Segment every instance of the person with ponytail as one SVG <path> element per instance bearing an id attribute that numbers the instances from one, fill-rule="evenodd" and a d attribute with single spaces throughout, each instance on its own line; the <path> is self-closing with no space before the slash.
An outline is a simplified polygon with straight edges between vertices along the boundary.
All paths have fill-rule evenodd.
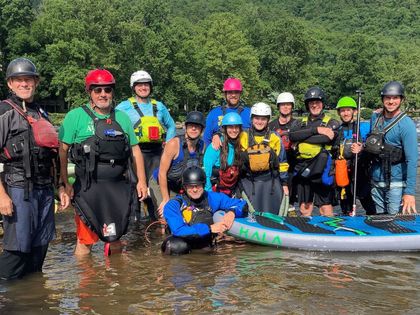
<path id="1" fill-rule="evenodd" d="M 241 146 L 239 140 L 239 136 L 242 131 L 242 120 L 240 115 L 235 112 L 230 112 L 223 117 L 221 125 L 221 140 L 222 140 L 220 149 L 214 149 L 213 146 L 208 146 L 205 151 L 203 164 L 206 175 L 206 179 L 205 190 L 210 191 L 211 190 L 224 193 L 231 197 L 236 195 L 235 194 L 236 189 L 241 167 L 241 156 L 240 158 Z"/>

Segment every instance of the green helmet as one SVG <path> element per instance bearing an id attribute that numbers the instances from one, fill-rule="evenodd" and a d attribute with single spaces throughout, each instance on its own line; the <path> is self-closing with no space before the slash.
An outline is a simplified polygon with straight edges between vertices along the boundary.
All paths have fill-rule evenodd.
<path id="1" fill-rule="evenodd" d="M 355 100 L 353 98 L 346 96 L 341 98 L 340 98 L 337 104 L 336 109 L 345 108 L 352 108 L 357 109 L 357 105 Z"/>

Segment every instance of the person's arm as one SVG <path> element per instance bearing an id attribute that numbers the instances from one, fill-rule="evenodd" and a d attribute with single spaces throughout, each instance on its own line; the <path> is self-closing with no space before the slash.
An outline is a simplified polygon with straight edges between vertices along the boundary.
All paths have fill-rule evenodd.
<path id="1" fill-rule="evenodd" d="M 212 146 L 208 146 L 206 149 L 203 160 L 203 167 L 206 175 L 206 179 L 205 190 L 207 191 L 211 191 L 212 189 L 211 179 L 213 170 L 213 166 L 215 165 L 220 153 L 220 150 L 215 150 Z"/>
<path id="2" fill-rule="evenodd" d="M 166 140 L 167 142 L 176 136 L 176 125 L 167 108 L 162 104 L 161 111 L 160 110 L 163 124 L 166 129 Z"/>
<path id="3" fill-rule="evenodd" d="M 206 122 L 206 126 L 204 130 L 203 136 L 203 140 L 205 144 L 205 146 L 208 146 L 212 141 L 214 133 L 218 131 L 217 130 L 218 128 L 215 129 L 214 127 L 215 123 L 217 127 L 218 126 L 217 115 L 215 115 L 215 109 L 212 109 L 214 110 L 210 111 L 207 117 Z"/>
<path id="4" fill-rule="evenodd" d="M 287 196 L 288 194 L 288 185 L 287 187 L 288 181 L 288 173 L 289 165 L 287 159 L 286 151 L 282 142 L 280 141 L 281 148 L 280 150 L 280 154 L 278 155 L 279 163 L 279 169 L 280 181 L 282 185 L 282 186 L 286 187 L 286 189 L 285 194 L 287 191 Z"/>
<path id="5" fill-rule="evenodd" d="M 172 161 L 178 156 L 179 146 L 179 138 L 177 137 L 170 140 L 165 146 L 160 161 L 158 179 L 160 188 L 162 196 L 162 201 L 158 208 L 158 213 L 162 213 L 164 205 L 168 202 L 170 198 L 169 193 L 167 178 L 167 174 L 170 168 Z"/>
<path id="6" fill-rule="evenodd" d="M 7 106 L 11 107 L 8 104 L 2 103 L 0 109 L 0 148 L 4 148 L 9 134 L 10 126 L 10 117 L 12 112 L 10 110 L 7 114 L 8 109 Z M 6 191 L 6 190 L 0 178 L 0 214 L 7 216 L 11 216 L 13 213 L 13 204 L 11 199 Z"/>
<path id="7" fill-rule="evenodd" d="M 402 204 L 403 206 L 403 213 L 407 214 L 412 213 L 417 213 L 415 203 L 416 182 L 417 170 L 418 155 L 417 144 L 417 134 L 415 125 L 411 119 L 404 119 L 405 124 L 400 124 L 404 127 L 401 130 L 401 138 L 407 166 L 407 171 L 406 186 L 403 190 Z"/>
<path id="8" fill-rule="evenodd" d="M 138 182 L 136 187 L 139 199 L 139 200 L 143 200 L 148 197 L 147 196 L 147 183 L 145 169 L 143 156 L 139 146 L 134 144 L 131 148 L 133 157 L 133 166 L 136 172 L 137 178 L 138 178 Z"/>
<path id="9" fill-rule="evenodd" d="M 70 204 L 70 200 L 72 199 L 74 194 L 73 187 L 68 180 L 68 152 L 70 147 L 71 146 L 63 142 L 60 142 L 59 153 L 60 167 L 60 171 L 59 190 L 60 204 L 62 209 L 66 209 Z"/>

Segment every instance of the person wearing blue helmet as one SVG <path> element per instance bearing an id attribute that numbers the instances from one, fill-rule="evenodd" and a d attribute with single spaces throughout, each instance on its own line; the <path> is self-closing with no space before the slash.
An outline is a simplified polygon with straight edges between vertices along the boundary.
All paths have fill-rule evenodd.
<path id="1" fill-rule="evenodd" d="M 212 191 L 222 192 L 230 196 L 234 196 L 241 168 L 241 160 L 240 156 L 241 148 L 239 140 L 239 136 L 242 130 L 242 126 L 243 124 L 241 116 L 235 112 L 228 112 L 223 118 L 221 124 L 221 129 L 222 133 L 221 138 L 221 145 L 219 149 L 214 149 L 213 146 L 208 146 L 205 152 L 204 157 L 203 164 L 206 175 L 205 191 Z"/>

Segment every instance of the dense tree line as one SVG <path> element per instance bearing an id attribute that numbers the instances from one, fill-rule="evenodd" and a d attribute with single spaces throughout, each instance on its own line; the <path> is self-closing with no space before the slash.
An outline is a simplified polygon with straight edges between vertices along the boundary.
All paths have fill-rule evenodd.
<path id="1" fill-rule="evenodd" d="M 227 2 L 223 0 L 38 0 L 0 0 L 0 61 L 4 69 L 9 61 L 17 56 L 28 56 L 36 62 L 42 75 L 41 98 L 62 98 L 70 107 L 79 106 L 86 100 L 82 81 L 88 69 L 103 67 L 111 70 L 117 78 L 117 98 L 122 99 L 130 94 L 129 77 L 134 70 L 145 69 L 151 73 L 155 81 L 154 92 L 176 113 L 185 108 L 207 110 L 220 101 L 222 81 L 231 75 L 244 81 L 246 101 L 251 104 L 258 99 L 273 102 L 277 92 L 287 90 L 300 97 L 309 86 L 318 85 L 324 88 L 329 96 L 329 103 L 334 104 L 341 95 L 354 95 L 354 90 L 360 87 L 366 90 L 365 106 L 374 107 L 379 103 L 378 92 L 383 83 L 389 80 L 401 80 L 407 88 L 408 102 L 411 107 L 420 102 L 420 24 L 419 20 L 420 8 L 417 0 L 352 0 L 323 1 L 287 0 L 234 0 Z M 0 76 L 4 83 L 4 70 Z M 3 86 L 3 96 L 7 89 Z"/>

